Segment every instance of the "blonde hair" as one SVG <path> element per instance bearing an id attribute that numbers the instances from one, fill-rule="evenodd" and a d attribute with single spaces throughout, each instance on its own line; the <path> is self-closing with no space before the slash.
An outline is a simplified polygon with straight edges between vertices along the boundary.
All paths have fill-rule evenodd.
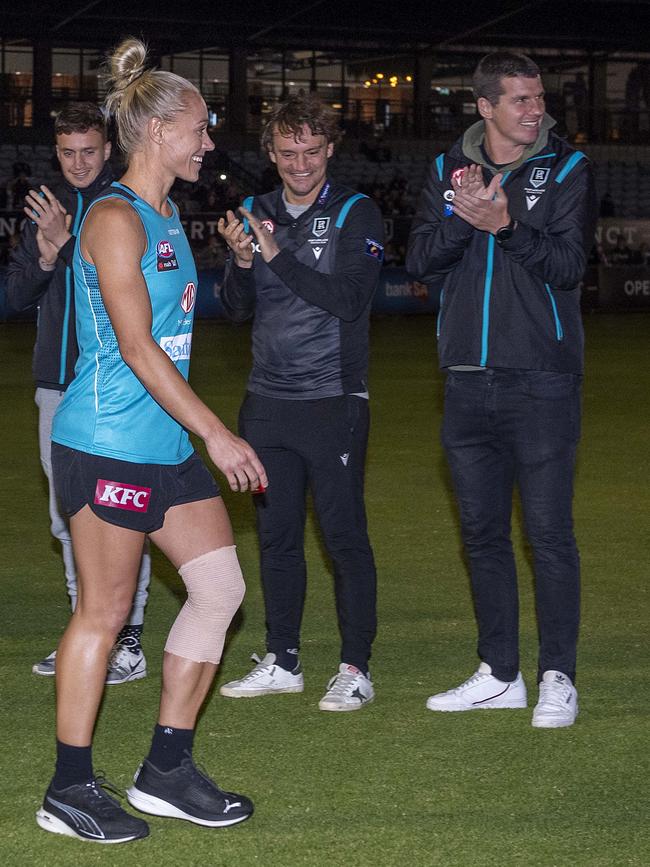
<path id="1" fill-rule="evenodd" d="M 147 47 L 139 40 L 131 37 L 124 40 L 108 58 L 107 65 L 109 91 L 105 100 L 106 109 L 116 120 L 118 143 L 128 157 L 140 147 L 149 118 L 156 117 L 166 122 L 174 122 L 176 113 L 186 108 L 185 96 L 190 92 L 198 93 L 197 88 L 188 80 L 170 72 L 147 67 Z"/>

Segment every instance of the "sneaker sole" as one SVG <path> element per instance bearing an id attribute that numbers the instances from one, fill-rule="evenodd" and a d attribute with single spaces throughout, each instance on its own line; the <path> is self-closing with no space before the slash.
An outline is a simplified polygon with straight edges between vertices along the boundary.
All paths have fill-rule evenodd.
<path id="1" fill-rule="evenodd" d="M 231 688 L 225 685 L 219 689 L 220 694 L 227 697 L 238 698 L 252 698 L 266 695 L 292 693 L 302 693 L 304 690 L 304 685 L 279 688 L 267 688 L 254 690 L 244 690 L 236 688 Z"/>
<path id="2" fill-rule="evenodd" d="M 427 701 L 426 708 L 431 711 L 438 712 L 463 712 L 487 709 L 521 709 L 527 707 L 527 702 L 523 701 L 506 703 L 494 703 L 488 702 L 478 705 L 473 706 L 451 707 L 436 706 L 431 704 Z"/>
<path id="3" fill-rule="evenodd" d="M 133 786 L 126 791 L 127 798 L 130 804 L 142 812 L 162 817 L 182 819 L 200 825 L 210 827 L 225 827 L 240 823 L 251 817 L 252 813 L 242 816 L 215 820 L 207 820 L 189 814 L 172 804 L 152 795 L 145 793 Z"/>
<path id="4" fill-rule="evenodd" d="M 103 839 L 87 837 L 79 834 L 57 817 L 42 808 L 36 812 L 36 820 L 39 827 L 46 831 L 75 838 L 85 842 L 104 844 L 114 844 L 128 842 L 135 840 L 148 835 L 148 830 L 146 835 L 131 835 L 120 838 L 112 839 Z"/>
<path id="5" fill-rule="evenodd" d="M 365 707 L 374 701 L 374 697 L 355 705 L 328 705 L 321 700 L 318 705 L 319 709 L 323 711 L 334 712 L 344 712 L 357 711 Z"/>
<path id="6" fill-rule="evenodd" d="M 117 685 L 133 681 L 144 678 L 148 675 L 146 669 L 144 671 L 134 672 L 123 678 L 119 680 L 111 680 L 107 677 L 105 683 L 108 685 Z"/>
<path id="7" fill-rule="evenodd" d="M 574 724 L 578 715 L 578 710 L 576 707 L 576 716 L 571 720 L 558 720 L 543 721 L 537 720 L 533 717 L 531 723 L 532 727 L 539 728 L 555 729 L 556 728 L 570 727 Z"/>
<path id="8" fill-rule="evenodd" d="M 46 671 L 40 670 L 38 664 L 34 664 L 32 667 L 32 673 L 36 674 L 40 676 L 55 676 L 55 671 L 54 669 Z"/>

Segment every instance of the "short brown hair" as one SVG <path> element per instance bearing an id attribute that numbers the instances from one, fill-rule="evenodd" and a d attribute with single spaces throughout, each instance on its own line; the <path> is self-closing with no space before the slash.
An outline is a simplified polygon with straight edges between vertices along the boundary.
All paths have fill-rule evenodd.
<path id="1" fill-rule="evenodd" d="M 54 127 L 56 137 L 60 134 L 84 133 L 91 129 L 96 129 L 107 139 L 107 127 L 105 115 L 98 106 L 90 102 L 74 102 L 67 105 L 57 114 Z"/>
<path id="2" fill-rule="evenodd" d="M 271 151 L 273 146 L 273 135 L 276 130 L 283 136 L 292 135 L 297 142 L 304 126 L 308 127 L 313 135 L 323 135 L 329 143 L 338 144 L 342 136 L 336 113 L 322 102 L 317 93 L 307 93 L 302 89 L 295 95 L 291 96 L 283 102 L 277 104 L 272 110 L 262 133 L 261 142 L 262 149 L 267 152 Z"/>
<path id="3" fill-rule="evenodd" d="M 537 78 L 540 74 L 540 69 L 534 61 L 525 55 L 507 51 L 500 51 L 490 53 L 481 59 L 473 75 L 472 83 L 474 96 L 477 100 L 482 97 L 486 98 L 492 105 L 496 105 L 503 92 L 502 81 L 503 77 L 516 77 Z"/>

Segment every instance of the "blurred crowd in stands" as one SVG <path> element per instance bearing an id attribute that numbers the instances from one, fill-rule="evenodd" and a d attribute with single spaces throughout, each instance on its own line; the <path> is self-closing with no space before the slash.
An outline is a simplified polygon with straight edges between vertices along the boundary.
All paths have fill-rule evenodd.
<path id="1" fill-rule="evenodd" d="M 272 190 L 279 182 L 274 166 L 259 161 L 259 174 L 253 174 L 223 152 L 216 152 L 216 157 L 206 161 L 199 184 L 194 185 L 177 180 L 171 195 L 178 205 L 182 215 L 190 220 L 198 215 L 211 217 L 211 228 L 200 236 L 191 238 L 198 269 L 222 268 L 226 259 L 226 248 L 216 231 L 214 221 L 229 210 L 236 210 L 246 195 Z M 393 159 L 392 149 L 380 140 L 361 141 L 359 148 L 359 181 L 349 177 L 350 168 L 347 162 L 347 174 L 341 181 L 376 200 L 390 228 L 402 221 L 407 226 L 415 211 L 421 183 L 413 183 L 408 167 Z M 10 169 L 10 178 L 0 178 L 0 220 L 3 211 L 21 214 L 26 193 L 37 183 L 56 183 L 58 167 L 56 157 L 52 155 L 48 177 L 43 177 L 43 163 L 40 167 L 41 177 L 33 177 L 31 164 L 18 154 Z M 613 245 L 594 244 L 589 264 L 650 266 L 650 245 L 644 243 L 637 249 L 632 249 L 622 233 Z M 394 238 L 389 230 L 385 248 L 385 266 L 403 266 L 405 255 L 404 232 L 398 232 Z M 11 234 L 5 220 L 4 233 L 0 238 L 0 265 L 6 264 L 19 236 L 18 229 Z M 616 204 L 610 192 L 606 191 L 600 200 L 600 216 L 604 218 L 616 217 Z M 337 163 L 332 163 L 333 177 L 337 179 Z"/>

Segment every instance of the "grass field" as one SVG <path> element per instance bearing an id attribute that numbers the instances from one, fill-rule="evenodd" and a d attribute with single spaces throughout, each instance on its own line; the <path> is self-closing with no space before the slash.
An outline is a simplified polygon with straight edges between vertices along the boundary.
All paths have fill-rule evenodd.
<path id="1" fill-rule="evenodd" d="M 53 682 L 30 674 L 31 664 L 53 649 L 68 617 L 60 557 L 48 531 L 46 492 L 39 465 L 30 366 L 32 325 L 0 325 L 2 428 L 2 627 L 0 863 L 9 867 L 87 865 L 290 867 L 296 865 L 507 867 L 650 865 L 650 719 L 648 689 L 650 454 L 650 315 L 588 317 L 583 437 L 577 479 L 576 526 L 583 562 L 583 618 L 579 664 L 580 715 L 574 728 L 554 731 L 531 729 L 530 709 L 437 715 L 424 709 L 426 696 L 467 678 L 476 666 L 474 621 L 454 508 L 438 437 L 442 381 L 435 362 L 434 324 L 430 318 L 379 319 L 372 325 L 372 426 L 367 486 L 370 529 L 378 565 L 380 628 L 372 664 L 377 701 L 358 714 L 319 713 L 316 704 L 339 661 L 331 577 L 313 523 L 307 535 L 309 587 L 303 630 L 304 694 L 235 701 L 213 693 L 199 725 L 195 753 L 222 785 L 251 795 L 257 814 L 243 825 L 219 831 L 150 817 L 151 837 L 128 846 L 94 846 L 41 832 L 33 819 L 54 764 Z M 162 645 L 181 598 L 180 579 L 162 557 L 156 556 L 144 641 L 150 677 L 108 690 L 97 729 L 95 762 L 121 789 L 125 788 L 147 748 L 156 713 Z M 196 328 L 192 380 L 195 389 L 233 426 L 249 363 L 249 331 L 215 323 L 200 323 Z M 263 616 L 250 496 L 226 494 L 249 591 L 228 645 L 219 683 L 248 670 L 250 652 L 263 650 Z M 535 701 L 536 638 L 529 559 L 517 517 L 514 534 L 520 571 L 522 670 Z"/>

